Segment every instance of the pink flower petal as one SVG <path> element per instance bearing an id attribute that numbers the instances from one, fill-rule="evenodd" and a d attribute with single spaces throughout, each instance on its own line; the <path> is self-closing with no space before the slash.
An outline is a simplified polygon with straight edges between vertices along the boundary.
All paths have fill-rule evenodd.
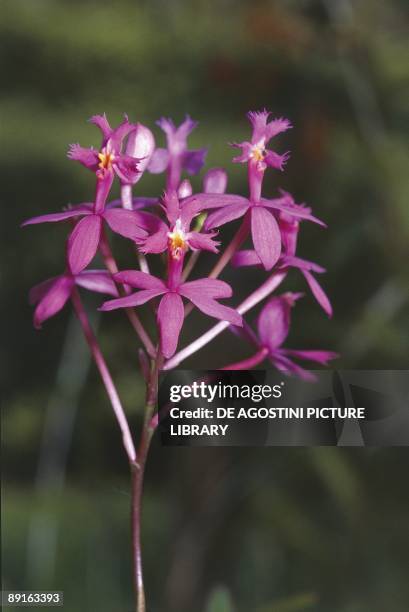
<path id="1" fill-rule="evenodd" d="M 312 293 L 319 304 L 327 315 L 331 318 L 333 313 L 332 306 L 328 297 L 325 292 L 321 286 L 315 278 L 309 271 L 305 269 L 300 269 L 305 278 L 309 286 Z"/>
<path id="2" fill-rule="evenodd" d="M 231 263 L 233 267 L 256 266 L 261 266 L 262 264 L 260 259 L 255 250 L 243 250 L 238 252 L 232 257 Z"/>
<path id="3" fill-rule="evenodd" d="M 104 144 L 108 140 L 112 132 L 112 129 L 108 121 L 105 113 L 102 115 L 95 115 L 90 118 L 89 122 L 97 126 L 101 131 L 103 136 Z"/>
<path id="4" fill-rule="evenodd" d="M 160 330 L 161 344 L 161 348 L 162 352 L 166 358 L 170 358 L 175 353 L 178 343 L 180 333 L 184 319 L 184 308 L 182 298 L 178 294 L 169 292 L 165 294 L 160 303 L 158 309 L 157 318 Z"/>
<path id="5" fill-rule="evenodd" d="M 143 289 L 150 289 L 166 291 L 166 285 L 162 280 L 144 272 L 132 270 L 125 270 L 118 273 L 114 275 L 115 281 L 120 283 L 127 284 L 133 287 Z"/>
<path id="6" fill-rule="evenodd" d="M 139 168 L 139 160 L 127 155 L 122 154 L 117 156 L 113 166 L 117 175 L 121 181 L 127 184 L 135 184 L 138 178 L 141 174 Z"/>
<path id="7" fill-rule="evenodd" d="M 78 217 L 80 216 L 91 215 L 92 211 L 89 207 L 81 205 L 75 208 L 60 212 L 47 214 L 34 217 L 27 220 L 22 223 L 22 227 L 30 225 L 51 222 L 57 222 L 72 218 Z"/>
<path id="8" fill-rule="evenodd" d="M 219 227 L 229 222 L 237 219 L 241 217 L 246 213 L 250 206 L 247 200 L 246 203 L 242 203 L 230 206 L 227 206 L 217 211 L 212 213 L 208 216 L 204 225 L 204 230 L 210 230 L 214 228 Z"/>
<path id="9" fill-rule="evenodd" d="M 282 155 L 280 155 L 275 152 L 271 150 L 268 150 L 264 158 L 264 163 L 273 168 L 283 171 L 285 165 L 289 158 L 289 152 L 287 152 Z"/>
<path id="10" fill-rule="evenodd" d="M 162 294 L 163 294 L 163 290 L 148 289 L 133 293 L 125 297 L 104 302 L 98 310 L 103 311 L 108 311 L 115 310 L 121 308 L 129 308 L 141 305 Z"/>
<path id="11" fill-rule="evenodd" d="M 36 285 L 30 289 L 29 294 L 29 301 L 30 305 L 34 305 L 38 303 L 48 292 L 51 288 L 61 276 L 56 276 L 58 277 L 53 277 L 42 282 Z"/>
<path id="12" fill-rule="evenodd" d="M 253 206 L 251 209 L 251 230 L 254 247 L 262 263 L 266 270 L 270 270 L 279 259 L 281 252 L 281 236 L 278 224 L 272 214 L 261 206 Z"/>
<path id="13" fill-rule="evenodd" d="M 227 173 L 223 168 L 211 168 L 205 175 L 203 179 L 203 190 L 205 193 L 218 194 L 224 194 L 226 190 L 228 178 Z"/>
<path id="14" fill-rule="evenodd" d="M 168 246 L 168 228 L 164 228 L 152 235 L 138 242 L 140 246 L 140 251 L 147 254 L 150 253 L 160 253 L 166 250 Z"/>
<path id="15" fill-rule="evenodd" d="M 157 148 L 153 153 L 149 161 L 147 168 L 150 173 L 156 174 L 164 172 L 168 165 L 169 161 L 169 153 L 167 149 L 161 148 Z"/>
<path id="16" fill-rule="evenodd" d="M 207 154 L 207 149 L 203 148 L 203 149 L 187 151 L 186 152 L 183 157 L 183 167 L 190 175 L 194 175 L 198 173 L 201 169 L 205 163 L 205 159 Z"/>
<path id="17" fill-rule="evenodd" d="M 111 295 L 117 298 L 118 294 L 118 291 L 110 273 L 104 270 L 83 270 L 80 274 L 75 277 L 75 284 L 90 291 Z"/>
<path id="18" fill-rule="evenodd" d="M 272 351 L 280 347 L 288 335 L 290 323 L 291 304 L 284 296 L 278 296 L 270 299 L 260 312 L 257 323 L 258 333 L 261 343 Z"/>
<path id="19" fill-rule="evenodd" d="M 34 316 L 34 325 L 36 329 L 40 329 L 43 322 L 58 313 L 63 308 L 70 296 L 74 282 L 73 278 L 65 276 L 60 276 L 53 282 L 48 291 L 42 298 L 35 309 Z"/>
<path id="20" fill-rule="evenodd" d="M 91 148 L 85 148 L 77 144 L 71 144 L 69 150 L 67 154 L 68 158 L 72 160 L 77 161 L 87 168 L 95 172 L 98 168 L 99 162 L 98 151 Z"/>
<path id="21" fill-rule="evenodd" d="M 200 279 L 183 283 L 179 288 L 179 293 L 189 299 L 193 298 L 197 298 L 199 299 L 204 296 L 212 298 L 228 298 L 233 295 L 232 288 L 226 282 L 216 279 L 206 279 Z"/>
<path id="22" fill-rule="evenodd" d="M 323 365 L 328 365 L 328 361 L 338 358 L 340 356 L 336 353 L 331 351 L 321 350 L 308 350 L 282 349 L 282 351 L 285 355 L 289 355 L 300 359 L 305 360 L 311 361 L 319 363 Z"/>
<path id="23" fill-rule="evenodd" d="M 309 209 L 298 205 L 290 206 L 284 204 L 285 198 L 269 199 L 261 198 L 261 204 L 265 207 L 274 209 L 279 210 L 291 216 L 296 218 L 308 220 L 322 226 L 323 227 L 327 227 L 325 223 L 319 219 L 314 216 L 310 214 Z"/>
<path id="24" fill-rule="evenodd" d="M 189 300 L 200 310 L 210 316 L 221 320 L 230 322 L 232 324 L 240 327 L 244 324 L 241 315 L 235 310 L 233 308 L 222 305 L 210 298 L 205 296 L 201 291 L 200 297 L 196 292 L 190 293 Z"/>
<path id="25" fill-rule="evenodd" d="M 103 217 L 108 224 L 112 231 L 132 240 L 137 240 L 146 236 L 146 232 L 140 227 L 138 222 L 140 218 L 138 213 L 131 210 L 119 209 L 104 210 Z"/>
<path id="26" fill-rule="evenodd" d="M 312 373 L 306 370 L 285 356 L 281 350 L 270 355 L 270 359 L 277 368 L 284 373 L 289 374 L 294 374 L 298 376 L 302 379 L 311 382 L 317 381 L 317 377 Z"/>
<path id="27" fill-rule="evenodd" d="M 206 250 L 214 253 L 218 253 L 218 248 L 219 242 L 213 240 L 214 233 L 210 234 L 206 234 L 197 232 L 190 232 L 188 235 L 188 241 L 189 245 L 192 250 Z"/>
<path id="28" fill-rule="evenodd" d="M 102 221 L 100 215 L 90 215 L 79 221 L 69 237 L 67 246 L 68 262 L 72 274 L 77 274 L 83 270 L 91 261 L 95 255 L 98 248 L 100 238 Z"/>

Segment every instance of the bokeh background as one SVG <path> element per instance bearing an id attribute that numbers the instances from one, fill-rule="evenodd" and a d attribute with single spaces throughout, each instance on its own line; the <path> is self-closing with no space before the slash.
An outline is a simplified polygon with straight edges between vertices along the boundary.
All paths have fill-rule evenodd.
<path id="1" fill-rule="evenodd" d="M 3 589 L 64 589 L 67 612 L 131 610 L 128 471 L 110 408 L 69 307 L 37 333 L 32 327 L 27 291 L 31 285 L 62 271 L 65 226 L 18 228 L 23 219 L 91 198 L 94 180 L 86 170 L 66 160 L 67 143 L 98 144 L 98 133 L 85 119 L 104 110 L 115 125 L 123 113 L 150 126 L 163 114 L 180 122 L 186 112 L 201 122 L 190 143 L 209 147 L 208 165 L 228 167 L 231 189 L 244 193 L 246 182 L 244 168 L 231 165 L 232 152 L 227 143 L 245 138 L 250 133 L 244 112 L 265 107 L 290 118 L 295 128 L 280 138 L 279 149 L 293 152 L 284 174 L 270 173 L 265 189 L 273 196 L 278 186 L 286 188 L 328 222 L 328 231 L 304 223 L 299 254 L 328 268 L 323 283 L 334 304 L 334 318 L 329 322 L 309 295 L 295 308 L 288 347 L 336 349 L 341 355 L 338 367 L 400 369 L 408 366 L 409 326 L 408 241 L 409 237 L 408 106 L 407 3 L 402 0 L 147 0 L 143 1 L 3 0 L 0 27 L 2 76 L 1 115 L 3 322 L 2 362 L 3 412 L 2 444 L 3 452 Z M 142 537 L 150 612 L 297 612 L 403 612 L 409 609 L 409 550 L 407 460 L 406 449 L 209 449 L 163 448 L 155 440 L 147 469 Z M 84 295 L 135 431 L 140 426 L 143 388 L 137 370 L 137 348 L 120 313 L 97 316 L 99 299 Z M 229 333 L 185 363 L 187 367 L 216 368 L 247 353 Z M 244 272 L 225 276 L 242 294 L 263 276 Z M 137 191 L 150 196 L 163 191 L 163 177 L 144 176 Z M 183 343 L 208 327 L 209 322 L 192 316 L 183 336 Z M 128 245 L 115 244 L 121 264 L 131 263 Z M 286 280 L 286 288 L 306 288 L 296 271 Z M 155 128 L 158 144 L 163 144 L 162 134 Z M 200 189 L 200 176 L 192 182 Z"/>

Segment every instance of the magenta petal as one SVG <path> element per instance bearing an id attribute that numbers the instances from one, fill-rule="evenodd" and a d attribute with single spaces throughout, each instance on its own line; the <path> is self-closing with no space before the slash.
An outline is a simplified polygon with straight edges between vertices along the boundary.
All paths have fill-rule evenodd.
<path id="1" fill-rule="evenodd" d="M 226 192 L 228 178 L 227 173 L 223 168 L 211 168 L 205 175 L 203 179 L 203 190 L 205 193 L 218 194 L 222 194 Z"/>
<path id="2" fill-rule="evenodd" d="M 246 203 L 229 206 L 224 207 L 219 210 L 212 213 L 208 216 L 204 225 L 204 230 L 210 230 L 216 227 L 219 227 L 229 222 L 237 219 L 243 216 L 247 211 L 249 207 L 249 202 L 247 201 Z"/>
<path id="3" fill-rule="evenodd" d="M 232 146 L 236 148 L 241 148 L 242 151 L 240 155 L 234 157 L 232 160 L 235 163 L 245 163 L 247 162 L 251 159 L 253 144 L 247 141 L 243 141 L 245 142 L 238 143 L 234 143 L 230 146 Z"/>
<path id="4" fill-rule="evenodd" d="M 205 163 L 205 159 L 207 154 L 207 149 L 203 148 L 203 149 L 187 151 L 183 157 L 183 167 L 189 174 L 194 175 L 198 173 L 201 169 Z"/>
<path id="5" fill-rule="evenodd" d="M 169 153 L 167 149 L 162 148 L 158 148 L 154 150 L 154 151 L 149 161 L 147 168 L 149 172 L 155 174 L 164 172 L 168 165 L 169 161 Z"/>
<path id="6" fill-rule="evenodd" d="M 138 165 L 140 173 L 137 180 L 141 177 L 142 173 L 146 170 L 155 147 L 155 142 L 154 137 L 150 129 L 143 125 L 138 123 L 133 131 L 129 135 L 126 148 L 126 154 L 138 159 L 140 160 Z"/>
<path id="7" fill-rule="evenodd" d="M 189 245 L 192 250 L 206 250 L 214 253 L 218 253 L 218 246 L 221 242 L 214 241 L 212 237 L 216 234 L 207 234 L 196 232 L 190 232 L 188 236 L 188 241 Z"/>
<path id="8" fill-rule="evenodd" d="M 114 168 L 116 173 L 122 182 L 129 184 L 133 184 L 136 183 L 140 173 L 138 165 L 139 160 L 133 157 L 126 155 L 121 154 L 116 157 L 114 164 Z"/>
<path id="9" fill-rule="evenodd" d="M 117 298 L 118 294 L 118 291 L 110 273 L 105 270 L 83 270 L 80 274 L 75 277 L 75 284 L 90 291 L 111 295 Z"/>
<path id="10" fill-rule="evenodd" d="M 162 353 L 166 358 L 170 358 L 175 352 L 177 347 L 180 333 L 184 319 L 184 308 L 182 298 L 177 293 L 166 293 L 163 297 L 159 305 L 157 317 L 160 330 L 161 346 Z"/>
<path id="11" fill-rule="evenodd" d="M 298 205 L 290 206 L 283 204 L 285 198 L 269 199 L 261 198 L 261 204 L 265 207 L 274 209 L 279 210 L 291 216 L 296 218 L 308 220 L 322 226 L 323 227 L 327 227 L 325 223 L 319 219 L 314 216 L 310 214 L 309 209 Z"/>
<path id="12" fill-rule="evenodd" d="M 228 298 L 232 296 L 232 289 L 226 282 L 216 279 L 206 279 L 200 279 L 183 283 L 179 288 L 180 294 L 190 299 L 199 299 L 204 296 L 211 298 Z"/>
<path id="13" fill-rule="evenodd" d="M 340 356 L 336 353 L 331 351 L 319 350 L 300 350 L 286 349 L 282 351 L 285 355 L 289 355 L 301 359 L 311 361 L 319 363 L 323 365 L 328 365 L 328 361 L 338 358 Z"/>
<path id="14" fill-rule="evenodd" d="M 86 148 L 82 147 L 78 144 L 71 144 L 67 155 L 69 159 L 79 162 L 87 168 L 93 171 L 97 171 L 99 163 L 98 153 L 99 152 L 91 148 Z"/>
<path id="15" fill-rule="evenodd" d="M 219 208 L 227 206 L 233 206 L 245 205 L 249 206 L 249 202 L 247 198 L 241 196 L 230 194 L 200 193 L 198 193 L 185 200 L 184 206 L 189 205 L 195 206 L 197 212 L 213 208 Z"/>
<path id="16" fill-rule="evenodd" d="M 202 293 L 200 296 L 195 293 L 189 297 L 190 301 L 200 310 L 204 313 L 210 316 L 230 323 L 240 327 L 243 325 L 243 320 L 241 316 L 237 311 L 230 307 L 225 306 L 210 298 L 204 297 Z"/>
<path id="17" fill-rule="evenodd" d="M 288 335 L 290 323 L 290 316 L 291 306 L 288 300 L 284 297 L 272 297 L 261 311 L 257 322 L 258 334 L 262 345 L 266 346 L 271 352 L 280 347 Z"/>
<path id="18" fill-rule="evenodd" d="M 268 150 L 264 158 L 264 163 L 273 168 L 283 171 L 285 165 L 289 158 L 289 154 L 288 152 L 282 155 L 280 155 L 271 150 Z"/>
<path id="19" fill-rule="evenodd" d="M 30 289 L 29 294 L 29 304 L 33 305 L 37 304 L 48 292 L 50 289 L 61 276 L 56 276 L 58 277 L 53 277 L 42 282 L 36 285 Z"/>
<path id="20" fill-rule="evenodd" d="M 74 282 L 73 278 L 65 276 L 60 276 L 53 282 L 48 291 L 42 298 L 35 309 L 34 316 L 34 324 L 35 328 L 40 329 L 43 322 L 59 312 L 63 307 L 69 298 L 71 293 Z"/>
<path id="21" fill-rule="evenodd" d="M 133 287 L 141 289 L 151 289 L 163 291 L 166 291 L 166 285 L 162 280 L 144 272 L 132 270 L 125 270 L 118 273 L 114 275 L 115 281 L 120 283 L 127 284 Z"/>
<path id="22" fill-rule="evenodd" d="M 128 118 L 125 114 L 124 118 L 121 124 L 111 132 L 109 139 L 112 145 L 113 150 L 119 152 L 121 149 L 122 141 L 136 126 L 131 123 L 129 123 Z"/>
<path id="23" fill-rule="evenodd" d="M 90 118 L 89 122 L 97 126 L 101 130 L 103 137 L 104 145 L 109 138 L 112 132 L 112 129 L 108 121 L 105 113 L 102 115 L 95 115 Z"/>
<path id="24" fill-rule="evenodd" d="M 62 212 L 54 213 L 47 214 L 34 217 L 27 220 L 22 223 L 22 227 L 30 225 L 51 222 L 57 222 L 72 218 L 79 217 L 77 216 L 92 215 L 92 210 L 88 207 L 80 205 L 74 209 L 70 209 Z"/>
<path id="25" fill-rule="evenodd" d="M 146 232 L 139 226 L 138 221 L 140 217 L 138 213 L 130 210 L 120 209 L 110 209 L 103 212 L 103 217 L 113 232 L 117 233 L 132 240 L 136 240 L 146 236 Z"/>
<path id="26" fill-rule="evenodd" d="M 270 270 L 280 257 L 281 251 L 281 236 L 278 224 L 272 214 L 261 206 L 255 206 L 251 208 L 251 230 L 254 247 L 262 263 L 266 270 Z"/>
<path id="27" fill-rule="evenodd" d="M 139 242 L 140 246 L 140 251 L 147 254 L 151 253 L 155 254 L 164 252 L 168 246 L 168 232 L 167 228 L 155 233 Z"/>
<path id="28" fill-rule="evenodd" d="M 301 269 L 311 271 L 317 273 L 325 273 L 326 269 L 312 261 L 305 260 L 295 256 L 284 255 L 282 258 L 283 265 L 287 265 Z"/>
<path id="29" fill-rule="evenodd" d="M 273 120 L 267 124 L 265 132 L 266 142 L 267 142 L 272 138 L 280 133 L 292 128 L 292 126 L 289 120 L 281 117 Z"/>
<path id="30" fill-rule="evenodd" d="M 102 221 L 100 215 L 90 215 L 78 222 L 68 239 L 67 249 L 69 266 L 72 274 L 77 274 L 83 270 L 92 260 L 98 248 L 100 238 Z"/>
<path id="31" fill-rule="evenodd" d="M 152 299 L 162 294 L 164 290 L 158 290 L 150 289 L 133 293 L 125 297 L 104 302 L 98 310 L 103 311 L 108 311 L 115 310 L 121 308 L 128 308 L 137 306 L 142 305 Z"/>
<path id="32" fill-rule="evenodd" d="M 298 376 L 302 379 L 308 381 L 313 382 L 317 379 L 315 375 L 301 367 L 285 356 L 281 351 L 278 351 L 272 354 L 271 354 L 270 358 L 274 365 L 281 371 L 287 374 L 294 374 Z"/>
<path id="33" fill-rule="evenodd" d="M 262 264 L 260 258 L 254 250 L 243 250 L 237 252 L 233 257 L 231 261 L 231 266 L 236 267 L 252 266 L 256 265 L 261 266 Z"/>
<path id="34" fill-rule="evenodd" d="M 328 297 L 321 286 L 312 274 L 308 271 L 304 269 L 300 269 L 305 278 L 309 286 L 312 293 L 317 301 L 328 316 L 331 317 L 333 313 L 332 306 Z"/>

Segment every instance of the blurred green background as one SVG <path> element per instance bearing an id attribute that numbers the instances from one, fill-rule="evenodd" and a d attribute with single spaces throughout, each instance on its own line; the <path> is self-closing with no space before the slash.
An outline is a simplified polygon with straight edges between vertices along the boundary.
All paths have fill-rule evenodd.
<path id="1" fill-rule="evenodd" d="M 282 0 L 153 0 L 147 1 L 3 0 L 0 25 L 2 77 L 1 114 L 3 321 L 2 363 L 3 441 L 3 589 L 63 589 L 66 611 L 131 611 L 129 532 L 129 489 L 127 466 L 110 408 L 69 308 L 45 325 L 42 332 L 33 331 L 27 296 L 29 286 L 62 271 L 65 226 L 18 229 L 22 219 L 90 199 L 94 188 L 91 174 L 65 158 L 68 143 L 98 144 L 98 133 L 85 119 L 104 110 L 115 125 L 126 111 L 132 119 L 151 125 L 163 114 L 180 122 L 187 112 L 201 123 L 190 139 L 193 146 L 209 146 L 208 166 L 226 166 L 230 174 L 229 190 L 246 191 L 244 168 L 231 165 L 232 151 L 226 143 L 247 138 L 249 131 L 244 112 L 265 107 L 290 119 L 296 128 L 281 137 L 277 149 L 293 151 L 285 174 L 270 173 L 265 191 L 272 196 L 280 185 L 329 223 L 328 231 L 304 223 L 298 254 L 328 267 L 323 283 L 334 304 L 334 318 L 329 322 L 309 295 L 295 308 L 288 347 L 323 348 L 341 352 L 338 367 L 396 369 L 408 367 L 409 323 L 408 240 L 409 236 L 408 109 L 407 3 L 402 0 Z M 209 449 L 163 448 L 155 440 L 147 469 L 143 524 L 143 537 L 149 612 L 297 612 L 403 612 L 409 609 L 409 553 L 407 453 L 404 449 Z M 140 425 L 143 390 L 137 371 L 137 349 L 120 312 L 98 317 L 94 312 L 101 299 L 84 295 L 135 431 Z M 224 335 L 184 365 L 188 367 L 215 368 L 249 354 L 232 336 Z M 238 272 L 225 275 L 242 294 L 264 275 Z M 163 190 L 163 177 L 145 176 L 135 192 L 151 196 Z M 183 334 L 182 344 L 208 327 L 210 321 L 192 316 Z M 122 265 L 132 262 L 128 244 L 114 242 Z M 292 272 L 285 287 L 305 290 L 301 276 Z M 164 144 L 160 131 L 155 128 L 158 144 Z"/>

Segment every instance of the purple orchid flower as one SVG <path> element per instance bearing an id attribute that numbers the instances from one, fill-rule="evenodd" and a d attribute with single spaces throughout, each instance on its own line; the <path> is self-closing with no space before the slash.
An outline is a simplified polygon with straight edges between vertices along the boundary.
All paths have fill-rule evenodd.
<path id="1" fill-rule="evenodd" d="M 271 298 L 261 311 L 257 321 L 258 336 L 257 343 L 260 350 L 260 356 L 265 355 L 260 359 L 267 357 L 281 372 L 296 374 L 306 380 L 315 380 L 315 376 L 310 373 L 295 363 L 291 358 L 296 358 L 326 365 L 329 361 L 338 357 L 336 353 L 330 351 L 320 350 L 296 350 L 283 348 L 282 346 L 288 335 L 290 326 L 291 310 L 295 303 L 303 295 L 299 293 L 287 293 L 285 294 Z"/>
<path id="2" fill-rule="evenodd" d="M 280 155 L 271 150 L 266 149 L 268 142 L 275 136 L 291 128 L 291 123 L 286 119 L 280 118 L 267 122 L 271 113 L 266 110 L 259 112 L 248 112 L 247 116 L 252 126 L 253 130 L 251 141 L 245 141 L 241 143 L 233 143 L 233 146 L 242 150 L 241 154 L 233 159 L 233 162 L 240 163 L 248 163 L 248 171 L 250 191 L 250 199 L 254 201 L 258 201 L 261 194 L 261 189 L 264 173 L 268 166 L 282 171 L 289 156 L 288 152 L 282 155 Z"/>
<path id="3" fill-rule="evenodd" d="M 207 149 L 188 150 L 187 137 L 198 124 L 198 122 L 194 121 L 187 115 L 184 121 L 180 126 L 176 127 L 171 119 L 162 118 L 156 122 L 166 135 L 167 143 L 167 149 L 161 148 L 157 148 L 154 152 L 148 166 L 148 170 L 152 173 L 160 173 L 168 168 L 168 178 L 167 189 L 172 189 L 177 190 L 182 170 L 186 170 L 191 175 L 197 174 L 201 169 L 204 164 Z"/>
<path id="4" fill-rule="evenodd" d="M 175 353 L 184 319 L 184 307 L 182 297 L 186 298 L 205 314 L 238 326 L 242 326 L 242 318 L 233 308 L 220 304 L 217 300 L 223 298 L 228 298 L 232 296 L 232 288 L 224 281 L 205 278 L 183 283 L 179 282 L 173 283 L 171 277 L 167 282 L 144 272 L 128 270 L 114 275 L 115 280 L 141 290 L 137 292 L 122 298 L 106 301 L 99 310 L 108 311 L 126 307 L 133 307 L 141 305 L 158 296 L 163 296 L 158 307 L 157 316 L 161 342 L 161 350 L 165 357 L 169 358 Z"/>
<path id="5" fill-rule="evenodd" d="M 34 314 L 34 328 L 40 329 L 43 322 L 55 315 L 62 309 L 70 297 L 74 287 L 77 286 L 96 292 L 114 296 L 118 296 L 118 292 L 115 284 L 110 274 L 104 270 L 87 270 L 75 275 L 67 271 L 61 275 L 47 280 L 35 286 L 30 290 L 29 297 L 30 304 L 37 305 Z"/>
<path id="6" fill-rule="evenodd" d="M 178 259 L 185 253 L 188 248 L 192 250 L 205 250 L 217 253 L 219 243 L 213 239 L 217 232 L 201 233 L 197 231 L 190 231 L 190 227 L 193 217 L 199 212 L 194 198 L 181 203 L 175 191 L 172 192 L 165 192 L 163 199 L 163 208 L 166 214 L 169 225 L 162 221 L 155 218 L 155 231 L 139 240 L 140 250 L 144 253 L 162 253 L 170 248 L 173 258 Z"/>
<path id="7" fill-rule="evenodd" d="M 95 203 L 95 209 L 100 213 L 103 209 L 109 192 L 116 174 L 124 184 L 131 184 L 136 182 L 139 173 L 138 166 L 139 159 L 136 159 L 130 155 L 121 153 L 124 138 L 132 131 L 139 128 L 129 122 L 126 114 L 122 123 L 115 129 L 111 128 L 105 114 L 91 117 L 90 122 L 98 126 L 102 133 L 102 142 L 100 151 L 90 148 L 85 148 L 76 143 L 69 146 L 68 157 L 73 160 L 77 161 L 95 173 L 97 177 L 97 183 Z"/>
<path id="8" fill-rule="evenodd" d="M 138 122 L 129 134 L 126 147 L 126 154 L 137 161 L 138 167 L 137 173 L 131 173 L 128 177 L 128 183 L 123 177 L 120 181 L 124 184 L 135 184 L 140 180 L 150 161 L 155 148 L 155 142 L 154 137 L 150 129 Z"/>

